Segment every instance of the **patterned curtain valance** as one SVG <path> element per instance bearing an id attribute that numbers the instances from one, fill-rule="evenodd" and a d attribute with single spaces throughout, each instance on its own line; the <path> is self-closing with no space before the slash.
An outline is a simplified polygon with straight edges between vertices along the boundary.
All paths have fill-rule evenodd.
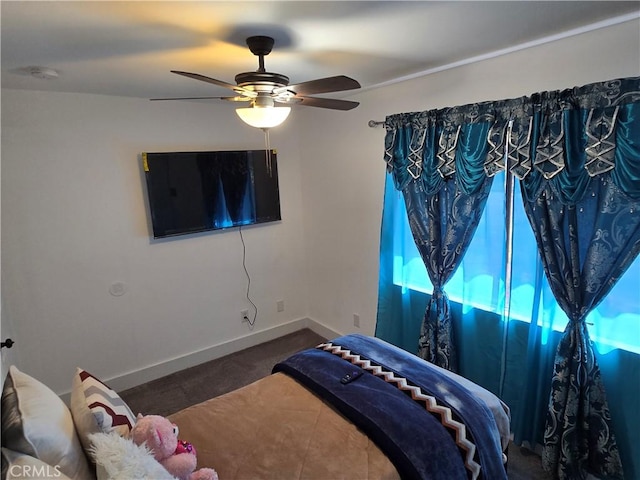
<path id="1" fill-rule="evenodd" d="M 420 112 L 395 114 L 386 117 L 385 160 L 393 175 L 396 188 L 402 190 L 410 181 L 419 182 L 428 195 L 439 191 L 447 179 L 455 179 L 463 193 L 472 194 L 480 189 L 486 176 L 492 176 L 506 168 L 523 182 L 528 200 L 536 199 L 548 185 L 564 204 L 573 204 L 581 199 L 593 177 L 607 174 L 618 188 L 631 198 L 640 199 L 640 76 L 591 84 L 570 89 L 537 93 L 528 97 L 479 103 Z"/>

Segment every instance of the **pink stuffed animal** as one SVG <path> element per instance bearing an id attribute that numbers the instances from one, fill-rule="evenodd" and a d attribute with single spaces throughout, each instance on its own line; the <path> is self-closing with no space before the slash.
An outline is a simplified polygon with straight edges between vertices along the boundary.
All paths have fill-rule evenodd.
<path id="1" fill-rule="evenodd" d="M 156 460 L 172 475 L 181 480 L 218 480 L 218 476 L 215 470 L 208 468 L 202 468 L 195 471 L 197 463 L 196 450 L 190 443 L 179 440 L 177 426 L 164 417 L 156 415 L 149 415 L 143 416 L 139 413 L 136 423 L 131 432 L 131 439 L 138 445 L 145 444 L 153 453 Z"/>

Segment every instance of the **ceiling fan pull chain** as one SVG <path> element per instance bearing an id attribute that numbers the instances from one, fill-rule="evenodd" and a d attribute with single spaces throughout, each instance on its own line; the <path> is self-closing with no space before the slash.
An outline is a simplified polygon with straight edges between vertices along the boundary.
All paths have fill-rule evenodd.
<path id="1" fill-rule="evenodd" d="M 268 173 L 271 178 L 272 174 L 272 160 L 270 142 L 269 128 L 265 128 L 263 129 L 265 136 L 265 151 L 266 155 L 265 156 L 266 166 Z"/>

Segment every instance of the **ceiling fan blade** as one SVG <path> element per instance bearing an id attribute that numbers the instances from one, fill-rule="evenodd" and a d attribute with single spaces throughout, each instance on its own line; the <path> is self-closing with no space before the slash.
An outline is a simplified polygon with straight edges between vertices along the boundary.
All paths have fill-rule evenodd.
<path id="1" fill-rule="evenodd" d="M 342 75 L 339 76 L 335 76 L 319 79 L 288 86 L 281 89 L 284 90 L 294 91 L 298 95 L 307 95 L 334 92 L 362 88 L 359 82 L 349 77 Z"/>
<path id="2" fill-rule="evenodd" d="M 241 96 L 227 97 L 219 97 L 220 99 L 233 102 L 251 102 L 255 100 L 254 98 L 246 96 L 240 95 Z"/>
<path id="3" fill-rule="evenodd" d="M 149 100 L 152 101 L 164 101 L 185 100 L 205 100 L 220 99 L 235 98 L 239 98 L 237 97 L 228 97 L 213 96 L 209 97 L 183 97 L 161 98 L 153 98 Z M 251 101 L 248 97 L 246 101 Z"/>
<path id="4" fill-rule="evenodd" d="M 236 85 L 199 74 L 195 73 L 181 71 L 171 70 L 171 72 L 180 75 L 190 78 L 205 82 L 216 85 L 233 90 L 239 93 L 243 93 L 244 89 Z"/>
<path id="5" fill-rule="evenodd" d="M 295 96 L 293 100 L 296 104 L 307 106 L 325 108 L 329 109 L 346 111 L 355 108 L 359 105 L 359 102 L 335 99 L 299 96 Z"/>

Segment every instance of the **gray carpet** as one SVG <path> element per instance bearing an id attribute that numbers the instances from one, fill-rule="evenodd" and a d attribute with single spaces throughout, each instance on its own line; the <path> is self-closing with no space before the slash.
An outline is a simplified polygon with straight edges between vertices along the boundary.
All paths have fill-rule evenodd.
<path id="1" fill-rule="evenodd" d="M 253 382 L 270 374 L 273 366 L 280 361 L 301 350 L 314 347 L 327 340 L 308 329 L 304 329 L 282 337 L 170 375 L 124 391 L 119 393 L 136 415 L 140 413 L 166 416 L 190 406 L 231 391 Z"/>
<path id="2" fill-rule="evenodd" d="M 315 346 L 327 340 L 306 328 L 280 338 L 185 370 L 121 392 L 121 396 L 135 413 L 152 414 L 167 416 L 189 406 L 234 390 L 270 374 L 273 365 L 298 351 Z M 510 480 L 547 480 L 550 478 L 542 469 L 539 455 L 510 443 L 508 474 Z"/>

